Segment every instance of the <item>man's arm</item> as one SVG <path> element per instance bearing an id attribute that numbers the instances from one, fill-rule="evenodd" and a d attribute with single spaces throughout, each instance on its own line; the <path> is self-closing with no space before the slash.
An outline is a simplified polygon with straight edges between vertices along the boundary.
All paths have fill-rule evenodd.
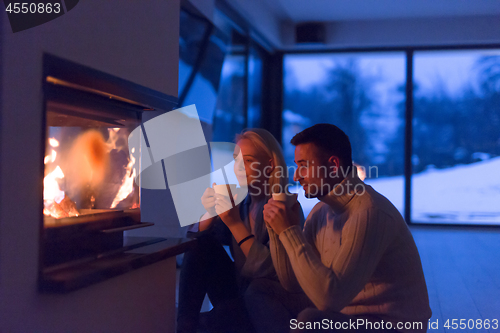
<path id="1" fill-rule="evenodd" d="M 366 210 L 358 212 L 347 221 L 342 230 L 342 243 L 339 251 L 330 267 L 326 267 L 321 260 L 321 254 L 329 250 L 325 248 L 316 250 L 307 240 L 305 236 L 297 226 L 290 227 L 281 232 L 279 237 L 286 250 L 297 279 L 303 290 L 319 310 L 339 311 L 351 302 L 354 297 L 362 290 L 372 275 L 393 236 L 394 228 L 390 228 L 389 217 L 383 213 L 376 210 Z M 321 228 L 318 232 L 322 232 Z"/>
<path id="2" fill-rule="evenodd" d="M 284 289 L 290 292 L 298 292 L 302 291 L 301 287 L 296 278 L 294 272 L 287 254 L 285 249 L 278 236 L 272 228 L 268 227 L 268 231 L 270 239 L 270 251 L 274 267 L 279 280 Z"/>
<path id="3" fill-rule="evenodd" d="M 302 289 L 296 278 L 285 248 L 281 242 L 278 235 L 274 231 L 271 227 L 267 227 L 270 239 L 270 249 L 273 262 L 277 275 L 281 284 L 287 291 L 292 292 L 302 292 Z M 303 212 L 300 206 L 300 228 L 304 228 L 304 217 Z M 310 216 L 314 215 L 315 208 Z"/>

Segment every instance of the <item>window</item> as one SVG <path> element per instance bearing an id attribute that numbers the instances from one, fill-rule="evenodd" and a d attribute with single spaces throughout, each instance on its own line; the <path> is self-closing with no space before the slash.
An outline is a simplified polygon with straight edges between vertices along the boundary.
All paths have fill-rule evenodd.
<path id="1" fill-rule="evenodd" d="M 263 70 L 263 63 L 265 56 L 264 52 L 256 45 L 252 43 L 249 51 L 248 64 L 248 127 L 257 128 L 261 126 L 262 104 L 262 92 Z"/>
<path id="2" fill-rule="evenodd" d="M 414 103 L 413 140 L 412 215 L 412 222 L 466 224 L 500 224 L 500 50 L 456 50 L 452 51 L 422 51 L 414 53 Z"/>
<path id="3" fill-rule="evenodd" d="M 353 158 L 360 172 L 364 171 L 367 177 L 366 181 L 391 200 L 402 213 L 404 208 L 404 134 L 406 58 L 402 51 L 392 53 L 366 53 L 286 55 L 284 59 L 284 100 L 283 123 L 283 146 L 288 167 L 294 165 L 294 148 L 290 143 L 291 138 L 300 131 L 316 123 L 331 123 L 337 125 L 349 136 L 353 150 Z M 306 215 L 317 201 L 305 199 L 299 194 Z"/>
<path id="4" fill-rule="evenodd" d="M 184 91 L 185 86 L 189 77 L 193 72 L 193 68 L 200 54 L 205 36 L 209 27 L 209 25 L 207 21 L 184 10 L 181 10 L 180 15 L 180 29 L 179 50 L 180 54 L 179 61 L 179 82 L 178 86 L 179 93 Z"/>
<path id="5" fill-rule="evenodd" d="M 236 134 L 248 127 L 259 127 L 262 110 L 262 81 L 263 59 L 267 54 L 243 30 L 237 29 L 234 23 L 227 24 L 228 18 L 220 14 L 226 24 L 222 25 L 224 30 L 219 29 L 203 17 L 197 15 L 186 9 L 181 9 L 179 77 L 179 107 L 195 104 L 200 119 L 211 128 L 212 136 L 212 141 L 221 141 L 232 142 Z"/>
<path id="6" fill-rule="evenodd" d="M 247 59 L 246 54 L 246 46 L 248 42 L 246 37 L 233 30 L 232 35 L 232 42 L 228 53 L 225 58 L 221 76 L 222 76 L 219 95 L 214 123 L 214 141 L 221 141 L 232 142 L 236 134 L 242 131 L 246 126 L 246 108 L 245 104 L 246 98 L 246 86 L 247 72 L 245 63 Z"/>
<path id="7" fill-rule="evenodd" d="M 221 70 L 225 55 L 228 41 L 226 36 L 222 32 L 215 28 L 206 20 L 183 10 L 181 13 L 180 44 L 179 75 L 179 106 L 183 106 L 195 104 L 200 119 L 208 124 L 212 124 L 213 115 L 216 107 Z"/>

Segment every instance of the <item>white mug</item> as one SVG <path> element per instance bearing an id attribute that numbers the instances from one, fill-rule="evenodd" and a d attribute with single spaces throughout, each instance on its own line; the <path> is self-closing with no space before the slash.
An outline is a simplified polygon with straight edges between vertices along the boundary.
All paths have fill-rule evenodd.
<path id="1" fill-rule="evenodd" d="M 284 193 L 273 193 L 272 196 L 273 200 L 278 201 L 285 202 L 286 206 L 288 207 L 292 207 L 295 203 L 297 200 L 297 194 L 291 193 L 290 194 Z"/>
<path id="2" fill-rule="evenodd" d="M 229 197 L 228 189 L 227 186 L 229 186 L 231 192 L 233 196 L 234 196 L 237 186 L 236 184 L 224 184 L 220 185 L 214 185 L 213 190 L 214 188 L 215 193 Z"/>

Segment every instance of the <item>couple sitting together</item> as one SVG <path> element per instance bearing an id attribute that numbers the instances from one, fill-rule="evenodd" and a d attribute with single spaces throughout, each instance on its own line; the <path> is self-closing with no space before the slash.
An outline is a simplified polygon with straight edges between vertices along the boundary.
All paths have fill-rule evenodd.
<path id="1" fill-rule="evenodd" d="M 290 141 L 295 147 L 296 170 L 293 178 L 303 186 L 306 197 L 320 199 L 305 221 L 300 203 L 287 204 L 272 198 L 272 191 L 284 192 L 288 183 L 287 169 L 281 148 L 275 138 L 267 131 L 260 129 L 248 130 L 237 136 L 234 169 L 239 182 L 248 186 L 248 196 L 232 210 L 229 198 L 215 193 L 212 188 L 207 189 L 201 200 L 207 212 L 197 226 L 197 247 L 185 254 L 180 277 L 177 332 L 325 332 L 345 331 L 358 332 L 426 332 L 428 320 L 431 316 L 426 285 L 418 252 L 412 236 L 403 218 L 390 201 L 360 180 L 352 163 L 350 140 L 343 131 L 331 124 L 317 124 L 299 133 Z M 209 313 L 199 313 L 206 293 L 214 307 Z M 234 262 L 228 255 L 222 245 L 229 245 Z"/>

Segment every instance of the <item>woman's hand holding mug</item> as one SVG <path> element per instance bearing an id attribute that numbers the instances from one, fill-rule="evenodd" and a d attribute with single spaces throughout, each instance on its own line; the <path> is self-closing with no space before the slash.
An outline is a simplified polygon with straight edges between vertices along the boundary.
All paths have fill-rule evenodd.
<path id="1" fill-rule="evenodd" d="M 204 207 L 207 211 L 209 213 L 210 217 L 216 216 L 217 215 L 215 207 L 215 192 L 213 188 L 207 188 L 201 198 L 201 201 Z M 212 186 L 216 185 L 214 182 Z"/>
<path id="2" fill-rule="evenodd" d="M 215 210 L 217 214 L 225 224 L 229 227 L 235 224 L 241 223 L 242 221 L 240 216 L 238 207 L 233 207 L 229 197 L 221 194 L 215 193 Z M 233 197 L 233 200 L 236 201 L 238 195 L 236 193 Z"/>

